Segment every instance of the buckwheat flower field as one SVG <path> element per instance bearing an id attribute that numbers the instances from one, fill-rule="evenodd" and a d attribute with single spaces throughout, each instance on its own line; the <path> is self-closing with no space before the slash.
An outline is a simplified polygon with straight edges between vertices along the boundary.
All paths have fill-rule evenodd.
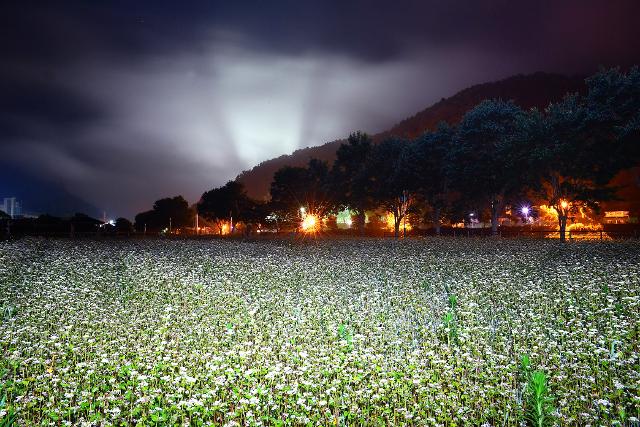
<path id="1" fill-rule="evenodd" d="M 520 426 L 531 423 L 528 384 L 534 377 L 527 369 L 546 377 L 548 425 L 637 425 L 640 412 L 640 244 L 632 242 L 586 242 L 565 244 L 549 241 L 435 238 L 395 242 L 387 240 L 285 241 L 86 241 L 29 239 L 0 243 L 0 423 L 23 425 L 364 425 Z"/>

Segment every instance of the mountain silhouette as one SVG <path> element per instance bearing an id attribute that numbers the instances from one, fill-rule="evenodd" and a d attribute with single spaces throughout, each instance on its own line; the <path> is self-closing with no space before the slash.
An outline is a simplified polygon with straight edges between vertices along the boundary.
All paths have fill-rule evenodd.
<path id="1" fill-rule="evenodd" d="M 538 72 L 527 75 L 518 75 L 494 82 L 475 85 L 463 90 L 448 98 L 444 98 L 429 107 L 402 121 L 386 131 L 373 135 L 374 142 L 379 142 L 390 135 L 411 138 L 418 136 L 428 130 L 434 130 L 441 121 L 451 124 L 458 123 L 465 113 L 483 100 L 497 98 L 512 101 L 523 109 L 535 108 L 544 109 L 549 103 L 562 99 L 567 93 L 584 91 L 585 86 L 584 77 Z M 311 157 L 330 162 L 334 160 L 337 148 L 346 140 L 342 139 L 325 143 L 319 146 L 304 148 L 296 151 L 289 155 L 285 155 L 262 162 L 250 170 L 242 172 L 236 179 L 244 184 L 250 197 L 260 200 L 269 199 L 269 188 L 275 172 L 283 166 L 305 166 Z"/>

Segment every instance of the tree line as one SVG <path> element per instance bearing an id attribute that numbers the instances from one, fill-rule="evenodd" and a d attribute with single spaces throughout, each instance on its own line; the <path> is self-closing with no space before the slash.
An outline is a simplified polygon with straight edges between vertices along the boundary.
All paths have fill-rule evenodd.
<path id="1" fill-rule="evenodd" d="M 355 215 L 357 229 L 364 230 L 365 212 L 382 208 L 393 216 L 396 238 L 403 218 L 412 212 L 427 213 L 437 235 L 444 220 L 459 222 L 470 211 L 489 213 L 493 234 L 497 233 L 499 217 L 505 206 L 531 199 L 541 200 L 557 212 L 560 235 L 564 241 L 568 218 L 583 208 L 597 209 L 600 202 L 615 198 L 615 189 L 608 184 L 618 172 L 640 164 L 640 71 L 635 67 L 626 72 L 616 69 L 603 70 L 586 79 L 586 90 L 583 94 L 573 93 L 543 109 L 523 110 L 512 102 L 499 99 L 485 100 L 466 113 L 455 127 L 444 123 L 414 139 L 391 137 L 377 144 L 366 133 L 354 131 L 338 149 L 333 165 L 313 158 L 305 167 L 286 166 L 276 172 L 270 187 L 270 202 L 258 202 L 248 197 L 241 183 L 233 181 L 204 193 L 198 203 L 192 207 L 180 196 L 157 201 L 152 210 L 136 216 L 135 227 L 166 228 L 170 217 L 174 227 L 192 226 L 195 213 L 221 228 L 230 220 L 250 225 L 274 222 L 278 225 L 297 223 L 300 218 L 299 208 L 321 215 L 335 214 L 347 208 Z"/>

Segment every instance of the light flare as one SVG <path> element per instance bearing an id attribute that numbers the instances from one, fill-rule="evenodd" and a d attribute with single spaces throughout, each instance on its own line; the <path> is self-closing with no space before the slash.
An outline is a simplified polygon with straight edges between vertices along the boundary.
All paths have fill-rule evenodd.
<path id="1" fill-rule="evenodd" d="M 301 224 L 302 231 L 309 233 L 313 233 L 319 231 L 320 226 L 320 222 L 317 216 L 313 214 L 307 214 L 304 218 Z"/>

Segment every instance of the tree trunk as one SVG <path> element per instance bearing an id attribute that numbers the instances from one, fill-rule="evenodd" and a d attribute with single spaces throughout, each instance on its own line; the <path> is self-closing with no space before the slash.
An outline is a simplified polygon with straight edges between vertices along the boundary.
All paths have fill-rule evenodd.
<path id="1" fill-rule="evenodd" d="M 499 203 L 497 200 L 493 200 L 491 206 L 491 223 L 492 235 L 497 237 L 498 233 L 498 219 L 499 207 Z"/>
<path id="2" fill-rule="evenodd" d="M 394 215 L 394 236 L 397 241 L 399 237 L 399 231 L 401 220 L 398 216 Z"/>
<path id="3" fill-rule="evenodd" d="M 566 232 L 566 225 L 568 216 L 563 214 L 559 214 L 558 217 L 560 232 L 560 239 L 561 243 L 566 241 L 566 236 L 565 238 Z"/>
<path id="4" fill-rule="evenodd" d="M 441 223 L 440 219 L 441 209 L 440 207 L 436 207 L 434 210 L 434 219 L 433 217 L 435 232 L 437 236 L 440 236 L 441 232 Z"/>
<path id="5" fill-rule="evenodd" d="M 365 236 L 365 230 L 366 216 L 363 210 L 361 214 L 360 212 L 357 217 L 358 226 L 360 233 L 361 236 Z"/>

